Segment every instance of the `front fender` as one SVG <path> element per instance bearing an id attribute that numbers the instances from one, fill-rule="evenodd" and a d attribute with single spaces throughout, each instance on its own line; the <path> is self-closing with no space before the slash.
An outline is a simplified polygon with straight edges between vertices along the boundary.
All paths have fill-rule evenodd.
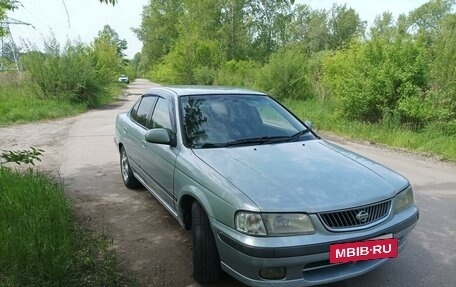
<path id="1" fill-rule="evenodd" d="M 186 196 L 191 196 L 201 204 L 209 217 L 213 218 L 229 226 L 234 227 L 234 215 L 236 211 L 241 210 L 259 211 L 259 208 L 241 191 L 220 174 L 204 162 L 194 155 L 192 151 L 183 147 L 177 158 L 174 179 L 174 193 L 179 205 Z M 179 215 L 181 219 L 182 214 Z"/>

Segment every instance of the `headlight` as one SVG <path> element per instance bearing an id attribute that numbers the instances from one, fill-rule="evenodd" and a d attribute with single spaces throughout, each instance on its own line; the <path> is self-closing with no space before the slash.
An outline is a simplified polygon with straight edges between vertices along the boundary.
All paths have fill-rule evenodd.
<path id="1" fill-rule="evenodd" d="M 394 202 L 394 212 L 397 213 L 405 209 L 412 204 L 413 204 L 414 200 L 413 193 L 411 186 L 410 185 L 407 189 L 401 192 L 395 197 Z"/>
<path id="2" fill-rule="evenodd" d="M 261 214 L 265 222 L 266 228 L 268 235 L 293 235 L 311 233 L 314 231 L 314 228 L 311 221 L 309 216 L 306 214 Z"/>
<path id="3" fill-rule="evenodd" d="M 266 235 L 266 231 L 260 214 L 256 213 L 244 212 L 238 212 L 236 215 L 235 219 L 236 227 L 237 230 L 247 234 L 254 235 Z"/>
<path id="4" fill-rule="evenodd" d="M 301 214 L 283 213 L 273 214 L 267 213 L 261 214 L 249 212 L 242 212 L 244 211 L 236 213 L 236 229 L 244 233 L 252 235 L 268 235 L 272 236 L 285 235 L 291 235 L 306 234 L 314 232 L 314 228 L 309 216 L 306 214 Z"/>

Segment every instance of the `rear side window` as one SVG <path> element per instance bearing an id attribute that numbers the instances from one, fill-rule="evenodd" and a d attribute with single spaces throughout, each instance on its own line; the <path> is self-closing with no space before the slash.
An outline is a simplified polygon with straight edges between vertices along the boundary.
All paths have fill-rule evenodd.
<path id="1" fill-rule="evenodd" d="M 138 100 L 134 106 L 131 110 L 130 113 L 130 117 L 134 120 L 136 121 L 137 113 L 138 108 L 141 101 L 142 100 Z"/>
<path id="2" fill-rule="evenodd" d="M 151 112 L 152 111 L 156 101 L 156 97 L 150 96 L 147 96 L 143 97 L 136 111 L 133 108 L 131 115 L 133 120 L 145 127 L 148 127 L 148 118 Z"/>

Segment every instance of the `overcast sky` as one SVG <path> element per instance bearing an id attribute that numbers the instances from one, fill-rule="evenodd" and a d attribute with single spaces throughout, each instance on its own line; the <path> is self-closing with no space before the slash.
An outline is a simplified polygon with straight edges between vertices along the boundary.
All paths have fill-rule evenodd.
<path id="1" fill-rule="evenodd" d="M 102 4 L 97 0 L 19 0 L 23 4 L 16 11 L 10 12 L 8 17 L 30 23 L 36 28 L 20 25 L 12 25 L 11 30 L 16 44 L 20 45 L 22 39 L 26 40 L 39 45 L 43 42 L 42 38 L 48 38 L 52 31 L 59 42 L 64 43 L 69 39 L 74 40 L 79 39 L 87 43 L 92 42 L 104 25 L 108 24 L 118 33 L 121 39 L 126 39 L 128 43 L 127 57 L 132 58 L 136 52 L 140 52 L 142 45 L 130 28 L 140 26 L 143 7 L 149 0 L 118 0 L 117 6 Z M 305 3 L 316 9 L 330 9 L 333 3 L 344 4 L 355 9 L 359 13 L 361 18 L 371 23 L 375 17 L 385 11 L 391 11 L 395 17 L 402 13 L 407 13 L 412 10 L 427 2 L 426 0 L 297 0 L 296 3 Z M 69 16 L 68 18 L 63 2 L 65 3 Z"/>

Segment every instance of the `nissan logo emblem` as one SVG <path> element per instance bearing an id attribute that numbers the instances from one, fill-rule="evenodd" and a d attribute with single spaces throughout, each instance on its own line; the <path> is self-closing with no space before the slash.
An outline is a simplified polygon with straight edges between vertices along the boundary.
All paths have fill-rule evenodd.
<path id="1" fill-rule="evenodd" d="M 365 223 L 367 220 L 369 216 L 369 215 L 366 211 L 362 210 L 363 211 L 358 212 L 356 216 L 356 219 L 362 223 Z"/>

